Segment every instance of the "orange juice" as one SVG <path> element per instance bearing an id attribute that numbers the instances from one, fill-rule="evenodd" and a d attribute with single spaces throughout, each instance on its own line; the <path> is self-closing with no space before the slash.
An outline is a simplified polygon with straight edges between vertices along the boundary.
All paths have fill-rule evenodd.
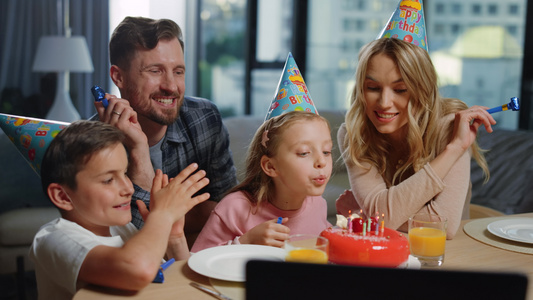
<path id="1" fill-rule="evenodd" d="M 422 227 L 417 227 L 409 230 L 409 237 L 410 249 L 412 254 L 417 256 L 434 257 L 444 255 L 445 249 L 446 233 L 442 230 L 434 228 Z"/>
<path id="2" fill-rule="evenodd" d="M 314 263 L 325 264 L 328 262 L 328 258 L 327 254 L 323 251 L 315 249 L 295 249 L 289 251 L 287 255 L 285 260 L 288 262 L 299 262 Z"/>

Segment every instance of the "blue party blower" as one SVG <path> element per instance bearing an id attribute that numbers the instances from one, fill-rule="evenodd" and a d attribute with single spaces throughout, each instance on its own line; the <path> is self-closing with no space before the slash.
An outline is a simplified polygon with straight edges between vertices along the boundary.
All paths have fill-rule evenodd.
<path id="1" fill-rule="evenodd" d="M 103 105 L 105 109 L 106 108 L 108 107 L 108 101 L 105 97 L 105 91 L 100 87 L 96 85 L 94 85 L 91 89 L 91 91 L 96 102 L 102 102 Z"/>
<path id="2" fill-rule="evenodd" d="M 507 104 L 489 109 L 487 111 L 492 114 L 497 112 L 509 110 L 515 111 L 519 111 L 520 107 L 519 100 L 519 98 L 515 97 L 513 97 L 509 100 L 511 101 Z"/>
<path id="3" fill-rule="evenodd" d="M 162 283 L 164 282 L 164 278 L 163 271 L 167 269 L 169 266 L 175 262 L 175 259 L 173 258 L 169 259 L 169 260 L 162 264 L 161 265 L 155 278 L 153 281 L 153 283 Z"/>

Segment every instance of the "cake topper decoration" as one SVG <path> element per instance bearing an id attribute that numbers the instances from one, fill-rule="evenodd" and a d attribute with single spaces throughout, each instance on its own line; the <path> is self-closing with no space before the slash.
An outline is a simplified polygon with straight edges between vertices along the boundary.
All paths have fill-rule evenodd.
<path id="1" fill-rule="evenodd" d="M 275 93 L 274 98 L 270 105 L 265 121 L 271 118 L 290 111 L 306 111 L 318 114 L 315 106 L 310 96 L 302 75 L 291 53 L 289 53 Z"/>
<path id="2" fill-rule="evenodd" d="M 515 97 L 513 97 L 509 100 L 511 101 L 507 104 L 489 109 L 487 111 L 492 114 L 497 112 L 509 110 L 515 111 L 519 111 L 520 107 L 519 100 L 519 98 Z"/>
<path id="3" fill-rule="evenodd" d="M 42 160 L 45 152 L 48 146 L 53 139 L 59 132 L 71 123 L 18 116 L 5 114 L 0 113 L 0 127 L 30 165 L 35 172 L 40 176 L 40 169 Z"/>
<path id="4" fill-rule="evenodd" d="M 386 25 L 379 34 L 377 38 L 397 38 L 421 47 L 428 52 L 428 47 L 424 14 L 422 0 L 400 0 L 397 8 L 391 16 Z"/>

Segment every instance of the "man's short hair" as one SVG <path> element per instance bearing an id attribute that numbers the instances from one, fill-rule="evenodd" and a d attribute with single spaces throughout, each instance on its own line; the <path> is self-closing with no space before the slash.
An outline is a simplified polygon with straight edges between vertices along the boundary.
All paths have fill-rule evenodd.
<path id="1" fill-rule="evenodd" d="M 122 69 L 129 70 L 129 65 L 136 51 L 141 49 L 150 50 L 156 47 L 160 40 L 167 40 L 178 39 L 183 51 L 184 51 L 184 45 L 181 28 L 173 21 L 168 19 L 161 19 L 157 20 L 141 17 L 126 17 L 115 29 L 113 33 L 109 45 L 110 59 L 111 65 L 116 65 Z"/>
<path id="2" fill-rule="evenodd" d="M 41 168 L 41 181 L 43 190 L 47 196 L 48 186 L 52 183 L 64 184 L 68 187 L 75 190 L 77 187 L 76 176 L 79 171 L 82 170 L 91 157 L 99 151 L 120 143 L 124 144 L 125 138 L 124 133 L 118 129 L 108 124 L 98 121 L 92 121 L 83 120 L 74 122 L 61 131 L 52 141 L 48 147 L 43 158 Z"/>

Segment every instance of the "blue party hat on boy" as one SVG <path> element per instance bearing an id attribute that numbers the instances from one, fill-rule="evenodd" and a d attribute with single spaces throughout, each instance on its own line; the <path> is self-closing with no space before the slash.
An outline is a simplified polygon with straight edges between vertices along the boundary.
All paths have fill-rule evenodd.
<path id="1" fill-rule="evenodd" d="M 265 118 L 265 121 L 271 118 L 290 111 L 306 111 L 318 114 L 315 106 L 310 96 L 306 85 L 302 75 L 291 53 L 289 52 L 285 65 L 278 84 L 274 98 L 270 105 L 269 110 Z"/>
<path id="2" fill-rule="evenodd" d="M 397 9 L 394 11 L 386 25 L 380 33 L 377 38 L 395 38 L 400 39 L 421 47 L 428 52 L 428 49 L 425 21 L 422 0 L 400 0 Z"/>
<path id="3" fill-rule="evenodd" d="M 53 139 L 61 130 L 67 127 L 70 123 L 26 117 L 4 114 L 0 113 L 0 127 L 30 165 L 35 172 L 40 176 L 40 167 L 46 150 Z"/>

